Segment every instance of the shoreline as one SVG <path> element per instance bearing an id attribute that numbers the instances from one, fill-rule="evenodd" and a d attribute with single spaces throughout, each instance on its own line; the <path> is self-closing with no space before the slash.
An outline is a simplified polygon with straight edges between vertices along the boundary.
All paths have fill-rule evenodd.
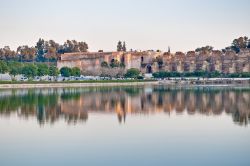
<path id="1" fill-rule="evenodd" d="M 117 86 L 135 86 L 154 85 L 160 85 L 158 81 L 147 81 L 143 82 L 108 82 L 100 83 L 102 82 L 90 83 L 51 83 L 31 83 L 13 84 L 0 84 L 0 89 L 21 89 L 38 88 L 65 88 L 90 87 L 103 87 L 108 86 L 106 87 Z"/>
<path id="2" fill-rule="evenodd" d="M 238 86 L 245 87 L 250 87 L 250 83 L 227 83 L 207 84 L 200 84 L 202 83 L 196 84 L 189 84 L 191 83 L 187 81 L 179 82 L 175 83 L 170 81 L 169 82 L 163 81 L 135 81 L 131 82 L 81 82 L 71 82 L 73 83 L 68 82 L 64 83 L 59 82 L 55 83 L 20 83 L 4 84 L 0 84 L 0 89 L 23 89 L 44 88 L 71 88 L 92 87 L 102 87 L 123 86 L 159 86 L 178 87 L 240 87 Z"/>

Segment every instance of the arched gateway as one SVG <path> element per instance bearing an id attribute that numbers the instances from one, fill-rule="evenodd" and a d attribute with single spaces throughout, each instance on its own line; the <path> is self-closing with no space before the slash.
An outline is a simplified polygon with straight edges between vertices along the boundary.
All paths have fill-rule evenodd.
<path id="1" fill-rule="evenodd" d="M 151 65 L 147 65 L 146 70 L 147 75 L 148 74 L 152 74 L 152 69 Z"/>

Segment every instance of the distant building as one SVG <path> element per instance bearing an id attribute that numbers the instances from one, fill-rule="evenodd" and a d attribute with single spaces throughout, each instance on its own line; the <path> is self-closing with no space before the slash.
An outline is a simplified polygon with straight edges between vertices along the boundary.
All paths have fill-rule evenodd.
<path id="1" fill-rule="evenodd" d="M 232 51 L 227 51 L 224 53 L 220 51 L 202 52 L 198 52 L 190 51 L 186 53 L 178 52 L 174 54 L 170 53 L 170 49 L 169 47 L 168 52 L 148 51 L 139 52 L 135 51 L 129 52 L 89 52 L 67 53 L 61 55 L 61 59 L 58 61 L 57 65 L 59 69 L 65 66 L 70 67 L 79 67 L 83 73 L 91 73 L 102 70 L 101 62 L 106 62 L 109 64 L 115 61 L 125 64 L 125 69 L 136 68 L 140 70 L 143 74 L 148 73 L 152 73 L 160 71 L 191 72 L 201 70 L 212 72 L 213 71 L 217 71 L 225 73 L 250 72 L 250 49 L 243 49 L 237 54 Z"/>

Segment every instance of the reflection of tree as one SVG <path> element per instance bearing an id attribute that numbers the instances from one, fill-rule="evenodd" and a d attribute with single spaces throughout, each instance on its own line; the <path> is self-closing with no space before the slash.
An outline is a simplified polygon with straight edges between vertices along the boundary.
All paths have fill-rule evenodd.
<path id="1" fill-rule="evenodd" d="M 127 87 L 123 89 L 125 90 L 124 91 L 130 96 L 135 96 L 139 95 L 140 91 L 140 88 L 136 87 Z"/>
<path id="2" fill-rule="evenodd" d="M 0 114 L 11 115 L 11 113 L 13 113 L 17 112 L 19 117 L 22 117 L 27 118 L 31 116 L 36 116 L 39 123 L 39 124 L 43 124 L 47 122 L 53 123 L 59 119 L 59 118 L 64 116 L 67 120 L 69 123 L 72 118 L 68 118 L 67 115 L 63 115 L 60 108 L 59 101 L 59 96 L 60 96 L 56 89 L 54 90 L 33 90 L 29 89 L 31 90 L 18 90 L 20 91 L 14 90 L 12 91 L 11 95 L 6 95 L 0 96 Z M 69 100 L 71 98 L 75 99 L 81 95 L 78 94 L 74 94 L 72 95 L 68 95 L 70 96 L 65 98 Z M 80 115 L 78 119 L 84 120 L 85 121 L 86 119 L 86 115 L 84 116 Z"/>
<path id="3" fill-rule="evenodd" d="M 80 97 L 80 93 L 78 92 L 72 92 L 74 93 L 70 92 L 63 92 L 61 95 L 61 99 L 66 101 L 67 100 L 78 100 Z"/>
<path id="4" fill-rule="evenodd" d="M 4 115 L 11 116 L 12 113 L 17 113 L 19 117 L 27 118 L 36 116 L 38 121 L 40 124 L 49 123 L 54 123 L 63 117 L 67 123 L 74 124 L 80 121 L 87 121 L 89 112 L 116 113 L 118 117 L 119 122 L 125 122 L 127 114 L 153 114 L 159 112 L 165 112 L 169 114 L 174 111 L 179 114 L 186 112 L 189 114 L 220 115 L 224 112 L 232 116 L 235 123 L 242 125 L 248 125 L 250 118 L 250 89 L 212 88 L 197 88 L 187 89 L 160 87 L 153 87 L 151 92 L 143 88 L 131 87 L 92 87 L 94 88 L 70 89 L 51 89 L 29 90 L 7 90 L 0 94 L 0 115 Z"/>

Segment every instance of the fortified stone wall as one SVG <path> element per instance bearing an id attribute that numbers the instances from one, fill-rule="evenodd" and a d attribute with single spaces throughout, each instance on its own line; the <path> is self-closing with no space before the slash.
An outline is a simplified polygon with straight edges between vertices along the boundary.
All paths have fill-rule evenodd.
<path id="1" fill-rule="evenodd" d="M 161 71 L 166 71 L 173 72 L 171 71 L 182 72 L 191 72 L 201 70 L 205 70 L 210 72 L 214 71 L 218 71 L 224 73 L 246 72 L 250 72 L 250 49 L 243 49 L 237 54 L 232 51 L 227 51 L 224 53 L 220 51 L 215 50 L 210 52 L 198 52 L 190 51 L 185 54 L 181 52 L 178 52 L 174 54 L 150 51 L 136 52 L 113 52 L 73 53 L 66 53 L 61 55 L 61 60 L 57 64 L 59 69 L 65 66 L 70 67 L 79 67 L 83 73 L 96 71 L 98 70 L 102 70 L 101 66 L 102 62 L 107 62 L 109 65 L 112 61 L 116 60 L 121 63 L 125 63 L 125 70 L 132 68 L 137 68 L 143 73 L 151 73 Z"/>

